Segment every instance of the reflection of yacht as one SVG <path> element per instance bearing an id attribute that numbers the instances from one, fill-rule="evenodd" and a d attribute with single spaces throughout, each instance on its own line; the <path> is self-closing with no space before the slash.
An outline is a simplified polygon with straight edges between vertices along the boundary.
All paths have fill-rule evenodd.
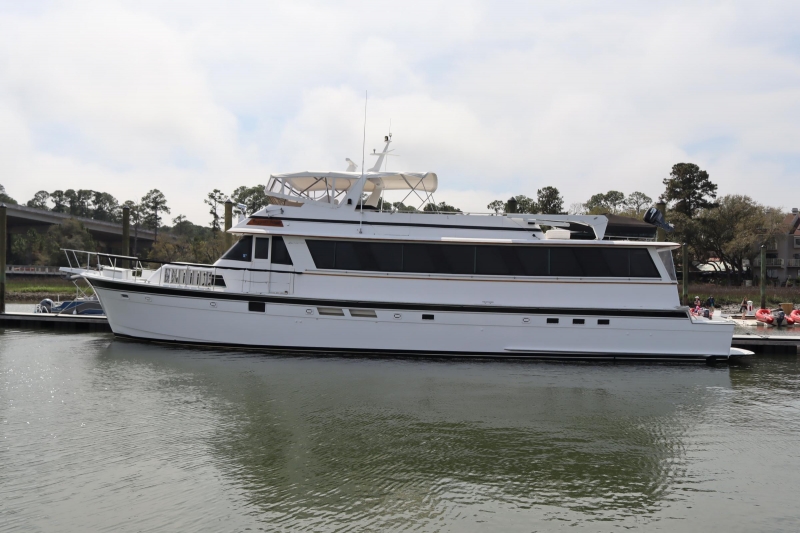
<path id="1" fill-rule="evenodd" d="M 242 238 L 213 265 L 165 264 L 156 270 L 116 268 L 114 261 L 95 270 L 66 269 L 84 275 L 96 290 L 115 334 L 155 340 L 302 350 L 447 355 L 687 359 L 728 358 L 734 323 L 689 316 L 688 309 L 679 305 L 671 253 L 676 244 L 603 240 L 607 219 L 603 216 L 510 214 L 505 217 L 389 210 L 383 200 L 386 191 L 400 191 L 424 204 L 431 201 L 438 184 L 436 173 L 380 172 L 392 139 L 388 137 L 373 169 L 359 174 L 352 163 L 346 172 L 306 172 L 272 175 L 267 188 L 272 204 L 242 220 L 230 231 Z"/>

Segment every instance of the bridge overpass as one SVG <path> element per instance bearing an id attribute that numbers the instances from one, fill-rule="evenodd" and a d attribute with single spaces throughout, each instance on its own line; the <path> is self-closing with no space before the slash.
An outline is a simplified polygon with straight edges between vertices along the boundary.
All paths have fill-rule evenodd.
<path id="1" fill-rule="evenodd" d="M 123 250 L 122 241 L 122 224 L 79 217 L 74 217 L 68 214 L 55 212 L 13 204 L 6 204 L 7 210 L 7 225 L 9 234 L 25 234 L 31 229 L 44 233 L 49 227 L 61 224 L 65 221 L 73 218 L 81 222 L 96 242 L 100 244 L 102 251 L 109 253 L 119 253 Z M 155 235 L 153 231 L 139 228 L 137 237 L 132 226 L 130 232 L 130 245 L 129 250 L 134 251 L 134 239 L 138 240 L 137 247 L 139 251 L 150 247 L 154 241 Z"/>

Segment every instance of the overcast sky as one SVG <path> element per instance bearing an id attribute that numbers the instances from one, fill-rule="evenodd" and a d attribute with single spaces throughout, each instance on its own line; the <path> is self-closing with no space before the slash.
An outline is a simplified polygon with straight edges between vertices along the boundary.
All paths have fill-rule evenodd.
<path id="1" fill-rule="evenodd" d="M 487 202 L 517 194 L 535 196 L 537 187 L 557 186 L 569 204 L 610 189 L 645 192 L 655 199 L 663 190 L 662 180 L 675 162 L 693 162 L 708 171 L 722 194 L 745 193 L 765 203 L 788 208 L 800 206 L 800 2 L 679 2 L 563 2 L 378 1 L 358 2 L 112 1 L 40 2 L 0 1 L 0 183 L 21 203 L 40 190 L 86 188 L 110 192 L 120 200 L 137 199 L 153 187 L 164 191 L 174 216 L 181 212 L 197 223 L 209 223 L 203 197 L 214 187 L 230 193 L 236 186 L 266 183 L 270 173 L 310 170 L 345 170 L 347 156 L 360 163 L 365 89 L 369 94 L 366 148 L 380 148 L 390 122 L 398 155 L 388 169 L 438 172 L 441 187 L 435 198 L 466 210 L 485 211 Z"/>

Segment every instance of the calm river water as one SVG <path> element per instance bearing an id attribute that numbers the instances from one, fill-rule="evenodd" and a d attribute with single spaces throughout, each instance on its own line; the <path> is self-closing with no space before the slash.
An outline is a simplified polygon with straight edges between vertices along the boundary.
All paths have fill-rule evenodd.
<path id="1" fill-rule="evenodd" d="M 68 334 L 0 329 L 0 531 L 43 531 L 485 531 L 620 530 L 633 527 L 669 531 L 797 531 L 800 527 L 800 367 L 795 356 L 762 357 L 739 367 L 538 363 L 303 357 L 175 348 L 116 340 L 109 334 Z"/>

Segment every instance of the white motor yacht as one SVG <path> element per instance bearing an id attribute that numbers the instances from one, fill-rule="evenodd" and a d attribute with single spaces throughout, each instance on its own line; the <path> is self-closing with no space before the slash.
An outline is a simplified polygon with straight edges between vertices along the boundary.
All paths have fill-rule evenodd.
<path id="1" fill-rule="evenodd" d="M 380 171 L 391 142 L 390 136 L 372 169 L 358 172 L 352 162 L 348 171 L 304 172 L 272 175 L 267 186 L 271 204 L 243 218 L 229 231 L 240 238 L 214 265 L 169 263 L 151 271 L 134 262 L 129 269 L 119 266 L 121 256 L 99 256 L 88 267 L 78 265 L 63 269 L 84 276 L 95 289 L 115 335 L 157 341 L 323 353 L 603 359 L 712 360 L 749 353 L 731 348 L 733 321 L 691 316 L 687 307 L 680 305 L 671 251 L 679 245 L 668 242 L 604 240 L 607 217 L 527 214 L 483 215 L 393 210 L 383 201 L 386 191 L 402 191 L 426 205 L 439 186 L 436 173 Z"/>

